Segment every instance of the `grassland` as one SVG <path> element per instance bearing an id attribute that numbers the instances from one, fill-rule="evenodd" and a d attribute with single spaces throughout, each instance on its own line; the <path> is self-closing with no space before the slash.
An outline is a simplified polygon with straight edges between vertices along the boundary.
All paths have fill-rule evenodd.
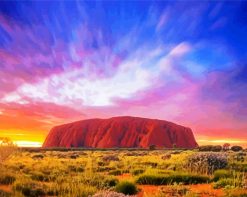
<path id="1" fill-rule="evenodd" d="M 197 150 L 151 150 L 133 149 L 129 150 L 123 149 L 105 150 L 81 149 L 65 150 L 17 149 L 10 156 L 0 163 L 0 196 L 14 196 L 18 197 L 27 196 L 51 196 L 82 197 L 95 196 L 95 197 L 135 195 L 140 196 L 152 196 L 156 197 L 171 196 L 185 196 L 189 197 L 200 196 L 238 196 L 242 197 L 247 196 L 247 160 L 246 151 L 235 152 L 231 151 L 209 152 L 200 152 Z"/>

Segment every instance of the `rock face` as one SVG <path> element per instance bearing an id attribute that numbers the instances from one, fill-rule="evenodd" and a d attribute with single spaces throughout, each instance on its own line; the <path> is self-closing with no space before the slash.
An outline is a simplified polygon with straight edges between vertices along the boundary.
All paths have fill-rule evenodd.
<path id="1" fill-rule="evenodd" d="M 182 148 L 195 148 L 197 144 L 191 129 L 163 120 L 152 119 L 133 117 L 129 117 L 115 117 L 107 119 L 90 119 L 57 126 L 51 129 L 42 147 L 84 147 L 105 148 L 128 147 L 139 147 L 146 148 L 151 145 L 155 145 L 158 147 L 164 147 L 171 148 L 175 145 Z"/>

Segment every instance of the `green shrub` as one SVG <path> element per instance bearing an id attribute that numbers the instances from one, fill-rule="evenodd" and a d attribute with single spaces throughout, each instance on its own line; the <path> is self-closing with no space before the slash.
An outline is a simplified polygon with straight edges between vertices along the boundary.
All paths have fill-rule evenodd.
<path id="1" fill-rule="evenodd" d="M 142 175 L 137 178 L 136 182 L 139 184 L 148 185 L 148 184 L 153 185 L 166 185 L 175 183 L 192 184 L 206 183 L 210 180 L 209 177 L 200 175 L 184 174 L 173 174 L 169 175 Z"/>
<path id="2" fill-rule="evenodd" d="M 136 183 L 144 185 L 146 184 L 147 185 L 161 185 L 165 184 L 163 185 L 167 184 L 168 177 L 167 176 L 159 175 L 142 175 L 137 178 Z"/>
<path id="3" fill-rule="evenodd" d="M 247 163 L 233 163 L 229 165 L 231 166 L 230 167 L 232 170 L 241 171 L 247 172 Z"/>
<path id="4" fill-rule="evenodd" d="M 132 171 L 131 174 L 135 176 L 138 175 L 139 175 L 145 172 L 145 170 L 143 169 L 136 169 Z"/>
<path id="5" fill-rule="evenodd" d="M 122 193 L 126 195 L 133 195 L 137 193 L 138 191 L 138 190 L 135 184 L 131 182 L 123 181 L 125 182 L 121 182 L 116 185 L 116 191 Z"/>
<path id="6" fill-rule="evenodd" d="M 98 166 L 104 166 L 108 163 L 101 161 L 99 161 L 98 164 Z"/>
<path id="7" fill-rule="evenodd" d="M 112 187 L 116 186 L 119 182 L 119 180 L 115 178 L 106 178 L 104 181 L 104 186 L 107 187 Z"/>
<path id="8" fill-rule="evenodd" d="M 228 178 L 232 175 L 231 174 L 228 170 L 222 170 L 224 169 L 220 170 L 216 170 L 214 173 L 214 177 L 213 180 L 215 181 L 219 181 L 217 180 L 224 178 Z"/>
<path id="9" fill-rule="evenodd" d="M 213 187 L 217 189 L 220 188 L 226 188 L 231 187 L 236 188 L 243 187 L 243 185 L 242 178 L 238 177 L 238 178 L 236 177 L 234 178 L 223 178 L 218 180 L 220 181 L 215 182 L 213 185 Z"/>
<path id="10" fill-rule="evenodd" d="M 10 175 L 6 174 L 1 174 L 0 177 L 0 184 L 6 185 L 10 185 L 11 184 L 16 180 L 15 176 Z"/>
<path id="11" fill-rule="evenodd" d="M 14 190 L 19 191 L 25 196 L 31 197 L 35 197 L 44 196 L 46 193 L 43 188 L 42 188 L 34 183 L 29 183 L 23 184 L 19 183 L 14 186 Z"/>
<path id="12" fill-rule="evenodd" d="M 117 176 L 123 174 L 121 170 L 113 170 L 111 171 L 107 174 Z"/>
<path id="13" fill-rule="evenodd" d="M 222 188 L 224 188 L 228 186 L 233 186 L 234 184 L 234 179 L 230 178 L 225 178 L 221 179 L 213 184 L 213 188 L 217 189 Z"/>
<path id="14" fill-rule="evenodd" d="M 31 178 L 32 180 L 41 181 L 49 181 L 49 176 L 42 174 L 44 173 L 38 172 L 34 172 L 31 174 Z"/>
<path id="15" fill-rule="evenodd" d="M 97 168 L 97 172 L 102 172 L 107 171 L 116 170 L 116 168 L 115 167 L 111 167 L 105 166 L 107 167 L 99 167 Z"/>
<path id="16" fill-rule="evenodd" d="M 126 173 L 130 173 L 129 169 L 124 169 L 123 171 L 122 169 L 122 174 Z"/>

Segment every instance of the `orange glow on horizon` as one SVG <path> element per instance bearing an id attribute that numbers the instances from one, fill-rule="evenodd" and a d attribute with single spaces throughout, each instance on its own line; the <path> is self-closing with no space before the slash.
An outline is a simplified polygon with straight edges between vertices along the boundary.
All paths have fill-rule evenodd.
<path id="1" fill-rule="evenodd" d="M 21 141 L 14 141 L 14 145 L 15 144 L 19 147 L 41 147 L 42 146 L 42 142 L 34 141 L 23 141 L 19 140 Z"/>
<path id="2" fill-rule="evenodd" d="M 15 131 L 4 131 L 6 132 L 0 131 L 0 137 L 6 137 L 10 138 L 13 142 L 15 144 L 19 147 L 41 147 L 45 138 L 45 135 L 41 133 L 37 132 L 35 135 L 29 132 Z"/>

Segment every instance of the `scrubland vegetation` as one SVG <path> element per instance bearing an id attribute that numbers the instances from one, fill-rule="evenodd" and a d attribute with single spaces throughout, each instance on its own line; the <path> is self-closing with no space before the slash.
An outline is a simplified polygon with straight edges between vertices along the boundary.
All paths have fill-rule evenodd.
<path id="1" fill-rule="evenodd" d="M 42 150 L 36 151 L 18 150 L 15 146 L 10 149 L 10 145 L 1 148 L 5 155 L 0 164 L 0 196 L 18 196 L 16 197 L 29 196 L 33 197 L 40 196 L 50 196 L 85 197 L 89 196 L 98 197 L 123 197 L 127 195 L 148 196 L 153 196 L 157 197 L 166 196 L 238 196 L 242 197 L 247 196 L 247 160 L 246 151 L 238 148 L 233 150 L 227 150 L 207 151 L 203 147 L 197 150 L 124 150 L 108 150 L 102 151 L 98 150 L 62 151 L 52 150 L 46 151 Z M 7 148 L 8 155 L 3 149 Z"/>

